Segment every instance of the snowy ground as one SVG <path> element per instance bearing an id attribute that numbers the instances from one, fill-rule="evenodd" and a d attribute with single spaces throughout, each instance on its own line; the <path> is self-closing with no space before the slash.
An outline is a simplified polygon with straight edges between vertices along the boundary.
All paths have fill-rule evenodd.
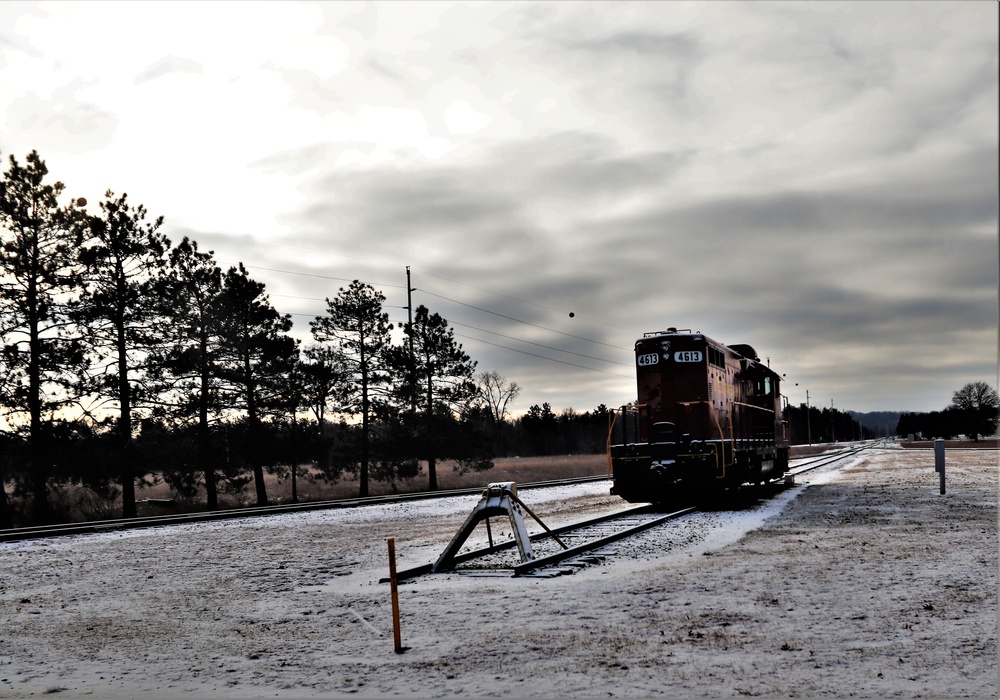
<path id="1" fill-rule="evenodd" d="M 377 582 L 387 574 L 387 537 L 395 538 L 399 569 L 434 561 L 478 500 L 473 497 L 0 545 L 0 698 L 39 695 L 118 697 L 504 696 L 509 697 L 723 697 L 749 695 L 796 697 L 997 697 L 997 451 L 950 450 L 947 459 L 948 494 L 941 496 L 931 453 L 894 449 L 866 453 L 835 474 L 820 474 L 755 509 L 700 514 L 616 547 L 606 563 L 554 578 L 513 578 L 496 574 L 456 573 L 425 576 L 400 586 L 404 654 L 394 654 L 389 586 Z M 520 493 L 523 499 L 550 527 L 629 505 L 607 495 L 606 482 Z"/>

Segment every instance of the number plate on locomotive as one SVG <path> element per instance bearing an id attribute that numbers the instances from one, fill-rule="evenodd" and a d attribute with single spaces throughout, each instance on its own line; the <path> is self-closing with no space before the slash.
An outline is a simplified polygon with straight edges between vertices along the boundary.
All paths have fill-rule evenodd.
<path id="1" fill-rule="evenodd" d="M 674 358 L 676 362 L 701 362 L 703 358 L 702 351 L 680 351 L 674 353 Z"/>
<path id="2" fill-rule="evenodd" d="M 657 364 L 659 360 L 659 355 L 656 353 L 650 353 L 637 356 L 637 362 L 638 366 L 648 366 Z"/>

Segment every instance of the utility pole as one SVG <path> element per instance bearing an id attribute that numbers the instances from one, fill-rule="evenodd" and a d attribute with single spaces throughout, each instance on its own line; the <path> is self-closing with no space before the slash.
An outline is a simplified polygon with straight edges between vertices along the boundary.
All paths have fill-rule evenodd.
<path id="1" fill-rule="evenodd" d="M 811 422 L 810 415 L 809 396 L 809 392 L 807 388 L 806 392 L 807 398 L 807 432 L 808 444 L 812 446 L 811 433 Z"/>
<path id="2" fill-rule="evenodd" d="M 831 428 L 832 442 L 836 444 L 835 429 L 835 424 L 836 420 L 835 416 L 834 403 L 833 399 L 831 399 Z"/>
<path id="3" fill-rule="evenodd" d="M 408 340 L 409 358 L 410 406 L 411 414 L 416 414 L 416 392 L 415 369 L 415 360 L 413 346 L 413 315 L 412 298 L 411 294 L 413 290 L 411 283 L 410 267 L 406 265 L 407 289 L 407 306 L 409 327 Z"/>

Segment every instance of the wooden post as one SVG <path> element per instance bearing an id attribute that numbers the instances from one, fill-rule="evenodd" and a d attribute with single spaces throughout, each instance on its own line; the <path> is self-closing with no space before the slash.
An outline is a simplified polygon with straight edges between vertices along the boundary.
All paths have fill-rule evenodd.
<path id="1" fill-rule="evenodd" d="M 390 579 L 391 594 L 393 621 L 394 645 L 395 653 L 399 654 L 404 652 L 401 641 L 399 606 L 396 570 L 394 537 L 387 540 L 388 548 Z"/>
<path id="2" fill-rule="evenodd" d="M 940 495 L 946 494 L 945 476 L 945 440 L 941 439 L 937 439 L 934 444 L 935 458 L 935 471 L 939 472 L 940 490 Z"/>

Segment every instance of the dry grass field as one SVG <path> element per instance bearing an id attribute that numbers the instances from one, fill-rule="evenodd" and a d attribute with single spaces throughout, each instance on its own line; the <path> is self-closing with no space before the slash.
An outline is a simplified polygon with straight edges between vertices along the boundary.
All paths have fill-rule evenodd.
<path id="1" fill-rule="evenodd" d="M 524 483 L 587 476 L 605 475 L 609 473 L 608 456 L 603 453 L 593 454 L 541 456 L 535 457 L 508 457 L 495 459 L 493 468 L 484 472 L 458 473 L 456 462 L 444 461 L 437 464 L 438 485 L 440 489 L 485 487 L 488 483 L 509 481 Z M 319 500 L 357 497 L 359 490 L 358 480 L 348 473 L 336 483 L 310 478 L 311 471 L 303 466 L 298 478 L 297 491 L 300 500 Z M 420 474 L 413 478 L 400 480 L 394 484 L 376 481 L 369 482 L 370 495 L 424 491 L 428 486 L 427 465 L 422 461 Z M 265 479 L 270 500 L 277 503 L 291 501 L 291 479 L 280 479 L 274 475 L 266 475 Z M 176 496 L 167 485 L 161 484 L 144 490 L 139 498 L 156 499 L 172 498 Z M 802 456 L 831 450 L 830 445 L 793 446 L 792 456 Z M 237 497 L 230 497 L 231 505 L 251 505 L 254 499 L 252 485 Z"/>
<path id="2" fill-rule="evenodd" d="M 458 473 L 455 462 L 445 461 L 437 465 L 438 485 L 440 489 L 476 488 L 492 482 L 511 481 L 522 483 L 608 474 L 607 458 L 605 454 L 496 458 L 493 468 L 484 472 Z M 53 489 L 52 499 L 57 511 L 63 513 L 66 521 L 86 521 L 120 517 L 121 500 L 106 501 L 85 487 L 69 485 Z M 193 498 L 183 498 L 171 486 L 154 477 L 155 484 L 142 486 L 137 492 L 137 510 L 139 517 L 204 510 L 204 492 Z M 355 475 L 347 474 L 334 483 L 317 477 L 317 472 L 307 466 L 300 466 L 296 488 L 299 502 L 316 501 L 358 497 L 360 485 Z M 369 495 L 418 492 L 428 489 L 427 463 L 422 463 L 420 474 L 413 478 L 400 480 L 394 484 L 371 480 L 369 486 Z M 266 473 L 265 480 L 269 501 L 273 504 L 292 502 L 292 479 Z M 224 509 L 256 505 L 253 482 L 241 492 L 234 494 L 219 494 L 219 502 Z"/>
<path id="3" fill-rule="evenodd" d="M 604 454 L 498 458 L 489 471 L 459 474 L 455 463 L 450 461 L 439 462 L 436 469 L 439 489 L 476 488 L 493 482 L 510 481 L 521 483 L 607 474 L 607 458 Z M 359 483 L 355 476 L 348 474 L 335 483 L 313 478 L 310 468 L 302 467 L 296 483 L 299 501 L 310 501 L 358 497 Z M 393 484 L 372 480 L 369 484 L 369 495 L 416 492 L 428 489 L 428 477 L 426 463 L 421 463 L 421 472 L 416 477 L 400 480 Z M 290 502 L 292 497 L 291 479 L 280 479 L 274 475 L 266 475 L 265 480 L 270 500 L 275 503 Z M 174 494 L 168 486 L 160 485 L 144 490 L 140 498 L 173 498 Z M 229 505 L 251 505 L 255 502 L 252 483 L 241 495 L 228 497 Z"/>
<path id="4" fill-rule="evenodd" d="M 437 469 L 439 489 L 451 489 L 485 487 L 488 483 L 508 481 L 523 483 L 608 474 L 608 460 L 606 454 L 597 454 L 499 458 L 494 461 L 494 467 L 488 471 L 459 474 L 454 462 L 446 461 L 439 463 Z M 107 519 L 118 517 L 121 511 L 121 501 L 105 501 L 84 487 L 66 486 L 53 491 L 53 500 L 66 519 L 72 521 Z M 203 493 L 192 499 L 181 498 L 167 483 L 161 482 L 139 488 L 137 509 L 140 517 L 203 510 Z M 358 497 L 360 484 L 355 476 L 347 474 L 334 483 L 316 477 L 316 471 L 303 465 L 297 479 L 297 497 L 300 502 Z M 393 483 L 370 481 L 369 495 L 418 492 L 428 488 L 427 464 L 422 462 L 420 475 Z M 265 478 L 270 503 L 287 503 L 292 501 L 291 479 L 269 474 Z M 220 494 L 220 504 L 225 508 L 252 506 L 256 500 L 251 482 L 242 492 L 235 494 Z M 948 441 L 948 448 L 967 448 L 996 449 L 998 440 L 994 439 L 975 441 Z M 831 444 L 793 446 L 792 456 L 805 456 L 835 449 Z M 933 441 L 903 442 L 902 447 L 918 449 L 932 449 Z"/>

